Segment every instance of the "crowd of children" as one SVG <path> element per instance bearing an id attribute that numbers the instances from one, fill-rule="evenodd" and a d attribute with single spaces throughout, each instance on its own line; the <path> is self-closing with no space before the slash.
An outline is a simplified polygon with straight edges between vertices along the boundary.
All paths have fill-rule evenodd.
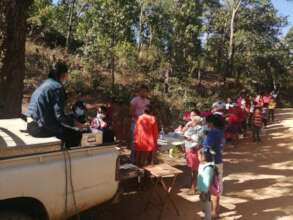
<path id="1" fill-rule="evenodd" d="M 237 141 L 239 136 L 246 135 L 247 128 L 251 128 L 252 132 L 252 137 L 254 142 L 261 142 L 260 133 L 261 129 L 266 127 L 268 123 L 274 121 L 274 112 L 277 104 L 276 101 L 277 96 L 267 93 L 259 94 L 254 97 L 250 96 L 244 90 L 240 95 L 236 102 L 237 103 L 232 103 L 231 99 L 228 100 L 229 106 L 226 110 L 226 122 L 227 120 L 225 136 L 228 142 L 230 141 L 235 144 Z"/>
<path id="2" fill-rule="evenodd" d="M 261 142 L 260 134 L 262 129 L 269 123 L 274 121 L 274 112 L 277 104 L 274 96 L 268 93 L 260 94 L 253 97 L 242 91 L 239 97 L 233 101 L 232 98 L 228 98 L 226 103 L 222 101 L 215 102 L 209 112 L 201 112 L 194 110 L 189 113 L 184 113 L 184 119 L 188 121 L 182 131 L 186 139 L 185 144 L 185 156 L 187 165 L 191 170 L 191 176 L 193 180 L 191 186 L 191 193 L 195 193 L 195 186 L 194 182 L 197 175 L 197 185 L 196 189 L 200 194 L 200 198 L 202 202 L 205 213 L 205 219 L 217 218 L 219 214 L 219 206 L 220 196 L 223 191 L 223 167 L 222 154 L 224 143 L 230 143 L 235 146 L 237 144 L 239 137 L 247 136 L 248 129 L 251 129 L 253 142 Z"/>
<path id="3" fill-rule="evenodd" d="M 259 94 L 254 97 L 250 95 L 245 91 L 242 91 L 237 99 L 228 98 L 227 102 L 219 101 L 213 104 L 211 110 L 203 112 L 196 110 L 184 113 L 183 118 L 186 122 L 186 125 L 180 126 L 174 131 L 180 133 L 185 139 L 184 149 L 187 167 L 190 169 L 191 177 L 191 188 L 189 192 L 192 194 L 199 193 L 205 215 L 204 219 L 208 220 L 219 216 L 219 209 L 220 197 L 223 191 L 223 162 L 222 155 L 224 144 L 229 143 L 236 146 L 238 139 L 247 136 L 247 130 L 251 128 L 253 141 L 257 143 L 261 141 L 260 135 L 262 128 L 274 120 L 274 110 L 276 107 L 276 95 L 267 93 Z M 157 149 L 157 140 L 159 136 L 157 120 L 147 97 L 148 89 L 143 85 L 139 91 L 137 96 L 131 101 L 130 112 L 133 118 L 132 127 L 132 135 L 133 139 L 132 150 L 132 161 L 141 167 L 152 163 L 154 153 Z"/>
<path id="4" fill-rule="evenodd" d="M 222 155 L 224 144 L 229 143 L 236 146 L 239 138 L 247 135 L 247 130 L 251 128 L 252 134 L 252 138 L 254 142 L 261 142 L 260 136 L 262 128 L 269 123 L 274 121 L 274 112 L 277 104 L 275 95 L 267 93 L 257 95 L 253 97 L 242 91 L 237 99 L 228 98 L 226 102 L 220 101 L 215 102 L 209 111 L 201 112 L 197 109 L 184 113 L 183 119 L 188 122 L 184 125 L 179 127 L 176 132 L 181 134 L 185 138 L 184 150 L 187 166 L 190 170 L 191 176 L 191 187 L 188 194 L 192 194 L 199 193 L 205 215 L 204 219 L 208 220 L 219 217 L 219 209 L 220 197 L 223 191 L 223 162 Z M 157 149 L 157 141 L 159 137 L 158 124 L 151 104 L 148 98 L 148 90 L 146 86 L 142 86 L 137 95 L 131 102 L 130 107 L 130 113 L 132 117 L 132 122 L 131 129 L 133 138 L 131 159 L 133 163 L 140 167 L 153 163 L 155 153 Z M 114 135 L 112 129 L 112 125 L 108 110 L 105 106 L 98 106 L 96 117 L 90 121 L 90 132 L 103 132 L 103 138 L 105 142 L 110 142 L 114 141 Z M 84 103 L 79 101 L 73 105 L 72 110 L 73 110 L 72 117 L 81 123 L 86 123 L 86 107 Z"/>
<path id="5" fill-rule="evenodd" d="M 223 191 L 223 162 L 222 155 L 224 144 L 229 143 L 236 147 L 239 138 L 247 135 L 247 130 L 251 128 L 252 134 L 252 141 L 259 143 L 261 140 L 260 135 L 263 128 L 269 123 L 274 121 L 274 113 L 276 106 L 276 95 L 267 93 L 259 94 L 254 97 L 249 95 L 246 91 L 242 91 L 237 99 L 228 98 L 226 102 L 220 101 L 215 102 L 209 111 L 201 112 L 197 109 L 184 113 L 183 118 L 187 124 L 178 127 L 175 131 L 181 134 L 185 139 L 184 150 L 187 166 L 190 170 L 191 176 L 191 187 L 188 194 L 192 194 L 199 193 L 205 215 L 204 220 L 216 219 L 219 215 L 219 209 L 220 197 Z M 136 97 L 133 98 L 130 105 L 130 113 L 132 117 L 131 129 L 132 133 L 132 150 L 131 159 L 137 166 L 142 167 L 153 163 L 154 155 L 157 149 L 157 141 L 159 137 L 158 124 L 151 104 L 148 98 L 148 90 L 146 86 L 142 86 L 139 91 Z M 106 107 L 100 106 L 97 111 L 96 117 L 91 120 L 90 127 L 91 133 L 102 131 L 104 140 L 109 142 L 113 141 L 114 134 L 111 128 L 111 121 Z M 72 116 L 81 123 L 86 123 L 85 113 L 87 109 L 83 102 L 78 102 L 72 107 L 73 112 Z"/>

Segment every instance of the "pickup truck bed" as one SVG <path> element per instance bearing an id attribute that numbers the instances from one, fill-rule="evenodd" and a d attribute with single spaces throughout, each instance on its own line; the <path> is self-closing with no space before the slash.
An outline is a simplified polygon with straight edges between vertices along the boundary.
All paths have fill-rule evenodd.
<path id="1" fill-rule="evenodd" d="M 12 157 L 17 156 L 29 155 L 31 154 L 52 152 L 61 150 L 61 141 L 58 139 L 53 137 L 51 138 L 35 138 L 29 135 L 26 131 L 27 123 L 21 119 L 8 119 L 6 120 L 0 120 L 0 159 Z"/>

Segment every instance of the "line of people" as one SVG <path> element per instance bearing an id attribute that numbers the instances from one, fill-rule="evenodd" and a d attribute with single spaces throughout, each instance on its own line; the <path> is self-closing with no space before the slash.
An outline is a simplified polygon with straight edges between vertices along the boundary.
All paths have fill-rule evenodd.
<path id="1" fill-rule="evenodd" d="M 191 187 L 187 194 L 191 195 L 195 195 L 197 191 L 200 195 L 200 201 L 202 202 L 205 215 L 205 219 L 217 218 L 219 216 L 220 202 L 220 197 L 223 191 L 223 158 L 222 154 L 225 141 L 225 119 L 222 113 L 222 106 L 220 102 L 213 105 L 212 111 L 200 113 L 197 109 L 190 112 L 189 116 L 184 116 L 189 120 L 180 132 L 177 128 L 177 132 L 181 133 L 185 138 L 185 143 L 184 148 L 187 167 L 191 170 Z"/>
<path id="2" fill-rule="evenodd" d="M 253 141 L 260 142 L 260 131 L 263 126 L 266 126 L 269 121 L 274 121 L 274 113 L 276 106 L 277 95 L 274 91 L 270 94 L 258 95 L 254 97 L 250 96 L 243 90 L 234 103 L 231 98 L 227 98 L 227 102 L 219 101 L 213 104 L 211 110 L 202 112 L 196 109 L 190 112 L 184 114 L 184 119 L 188 121 L 185 125 L 179 127 L 174 131 L 179 133 L 185 137 L 185 143 L 184 150 L 187 165 L 191 172 L 191 186 L 189 194 L 195 194 L 196 190 L 200 195 L 200 199 L 203 205 L 205 212 L 205 220 L 219 217 L 220 198 L 223 191 L 223 160 L 222 156 L 224 144 L 229 142 L 236 145 L 239 137 L 247 135 L 248 128 L 252 128 L 252 133 Z M 158 124 L 148 98 L 148 90 L 146 86 L 141 86 L 137 96 L 133 98 L 130 104 L 130 112 L 132 116 L 132 133 L 133 141 L 132 146 L 131 161 L 142 167 L 153 162 L 154 154 L 157 149 L 158 129 Z"/>
<path id="3" fill-rule="evenodd" d="M 266 127 L 269 122 L 274 122 L 275 116 L 274 112 L 277 105 L 278 92 L 274 91 L 270 93 L 266 92 L 256 95 L 255 97 L 247 95 L 246 91 L 242 91 L 236 102 L 232 102 L 232 98 L 228 98 L 225 108 L 225 117 L 227 122 L 225 136 L 227 142 L 235 146 L 238 141 L 238 137 L 242 137 L 246 135 L 249 127 L 252 132 L 252 136 L 253 142 L 261 142 L 260 133 L 261 129 Z"/>
<path id="4" fill-rule="evenodd" d="M 248 95 L 243 90 L 238 98 L 233 103 L 231 98 L 228 98 L 226 103 L 221 101 L 214 103 L 210 111 L 202 112 L 195 110 L 184 114 L 184 119 L 188 121 L 184 127 L 178 128 L 175 130 L 185 136 L 185 147 L 184 151 L 187 165 L 191 171 L 191 188 L 188 194 L 195 194 L 196 191 L 200 193 L 200 199 L 202 203 L 205 214 L 204 219 L 217 219 L 219 215 L 219 209 L 220 197 L 223 192 L 223 164 L 222 155 L 224 144 L 229 143 L 237 144 L 238 136 L 246 136 L 249 127 L 252 131 L 252 138 L 254 142 L 260 142 L 260 130 L 270 122 L 274 122 L 274 113 L 277 103 L 276 104 L 277 97 L 273 90 L 272 94 L 258 95 L 254 98 Z"/>
<path id="5" fill-rule="evenodd" d="M 224 131 L 225 121 L 220 111 L 219 106 L 214 106 L 213 112 L 205 117 L 201 116 L 199 111 L 192 111 L 190 115 L 190 120 L 182 130 L 186 139 L 185 144 L 187 164 L 190 168 L 192 172 L 192 190 L 202 190 L 200 197 L 204 204 L 206 211 L 206 216 L 212 216 L 211 212 L 214 216 L 218 216 L 219 210 L 220 195 L 223 190 L 222 178 L 223 174 L 223 168 L 222 151 L 224 143 Z M 131 161 L 140 167 L 153 163 L 154 155 L 158 148 L 157 141 L 159 136 L 157 120 L 155 116 L 149 99 L 148 98 L 148 88 L 145 86 L 140 86 L 137 96 L 133 98 L 130 104 L 130 113 L 132 117 L 132 123 L 131 128 L 133 140 L 131 148 Z M 207 190 L 208 182 L 211 182 L 212 189 L 214 189 L 211 196 Z M 213 202 L 211 207 L 210 198 Z M 201 152 L 201 157 L 199 157 L 199 152 Z M 209 209 L 213 207 L 213 210 Z M 201 170 L 201 172 L 196 171 Z"/>

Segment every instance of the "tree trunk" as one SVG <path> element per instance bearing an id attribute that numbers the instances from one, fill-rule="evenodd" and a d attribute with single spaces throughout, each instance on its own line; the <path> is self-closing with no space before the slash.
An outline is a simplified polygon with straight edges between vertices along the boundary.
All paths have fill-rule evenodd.
<path id="1" fill-rule="evenodd" d="M 233 69 L 234 63 L 233 65 L 234 60 L 233 62 L 234 54 L 233 55 L 234 51 L 234 24 L 236 12 L 233 8 L 232 14 L 230 26 L 230 37 L 229 42 L 228 59 L 229 73 L 231 77 L 233 74 Z"/>
<path id="2" fill-rule="evenodd" d="M 234 28 L 235 18 L 238 11 L 240 7 L 241 1 L 242 0 L 240 0 L 236 3 L 235 7 L 233 4 L 232 11 L 230 26 L 230 35 L 229 44 L 228 55 L 228 59 L 229 73 L 232 77 L 233 76 L 234 68 Z"/>
<path id="3" fill-rule="evenodd" d="M 112 35 L 111 50 L 111 67 L 112 83 L 112 90 L 114 93 L 115 81 L 115 55 L 114 48 L 116 40 L 115 34 L 114 31 Z"/>
<path id="4" fill-rule="evenodd" d="M 75 7 L 75 0 L 73 0 L 70 7 L 69 13 L 68 26 L 68 30 L 66 38 L 66 46 L 68 50 L 70 49 L 71 41 L 72 32 L 73 18 L 73 14 Z"/>
<path id="5" fill-rule="evenodd" d="M 201 84 L 201 69 L 199 69 L 198 72 L 197 81 L 198 79 L 199 84 Z"/>
<path id="6" fill-rule="evenodd" d="M 145 1 L 141 0 L 140 10 L 139 21 L 139 28 L 138 32 L 139 30 L 138 37 L 138 49 L 140 50 L 142 46 L 143 34 L 143 26 L 144 20 L 143 22 L 144 16 L 143 17 L 144 7 L 144 2 Z"/>
<path id="7" fill-rule="evenodd" d="M 149 27 L 150 30 L 148 31 L 150 32 L 149 37 L 149 47 L 153 46 L 152 45 L 153 37 L 153 29 L 151 24 Z"/>
<path id="8" fill-rule="evenodd" d="M 236 76 L 236 83 L 239 84 L 240 84 L 240 75 L 241 75 L 240 71 L 237 71 Z"/>
<path id="9" fill-rule="evenodd" d="M 233 43 L 234 35 L 234 24 L 236 12 L 233 8 L 231 19 L 230 26 L 230 34 L 229 45 L 228 56 L 229 60 L 230 60 L 233 54 L 233 49 L 234 41 Z"/>
<path id="10" fill-rule="evenodd" d="M 9 118 L 18 117 L 21 113 L 23 86 L 23 82 L 25 70 L 25 49 L 26 27 L 27 10 L 32 1 L 30 0 L 1 0 L 0 3 L 0 118 Z"/>
<path id="11" fill-rule="evenodd" d="M 169 81 L 170 75 L 171 67 L 168 67 L 168 68 L 165 73 L 164 86 L 164 91 L 167 95 L 169 92 Z"/>
<path id="12" fill-rule="evenodd" d="M 112 91 L 114 91 L 115 83 L 115 59 L 114 54 L 112 54 L 111 61 L 111 68 L 112 82 Z"/>

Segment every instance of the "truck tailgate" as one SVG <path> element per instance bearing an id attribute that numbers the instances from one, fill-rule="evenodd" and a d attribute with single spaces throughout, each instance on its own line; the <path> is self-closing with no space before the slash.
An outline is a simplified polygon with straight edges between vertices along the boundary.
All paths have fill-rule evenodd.
<path id="1" fill-rule="evenodd" d="M 58 219 L 63 215 L 65 208 L 65 199 L 67 194 L 68 206 L 68 213 L 72 215 L 89 208 L 111 199 L 115 194 L 118 188 L 118 183 L 115 179 L 116 169 L 116 161 L 118 157 L 118 152 L 114 146 L 109 146 L 105 147 L 81 148 L 68 151 L 71 159 L 71 165 L 72 179 L 77 205 L 77 210 L 75 209 L 72 191 L 70 184 L 70 169 L 65 169 L 64 152 L 56 152 L 31 156 L 26 156 L 17 158 L 0 160 L 0 170 L 1 174 L 0 183 L 0 200 L 9 198 L 24 197 L 34 198 L 43 203 L 52 219 Z M 70 192 L 66 193 L 66 184 Z M 69 165 L 67 159 L 67 167 Z"/>

